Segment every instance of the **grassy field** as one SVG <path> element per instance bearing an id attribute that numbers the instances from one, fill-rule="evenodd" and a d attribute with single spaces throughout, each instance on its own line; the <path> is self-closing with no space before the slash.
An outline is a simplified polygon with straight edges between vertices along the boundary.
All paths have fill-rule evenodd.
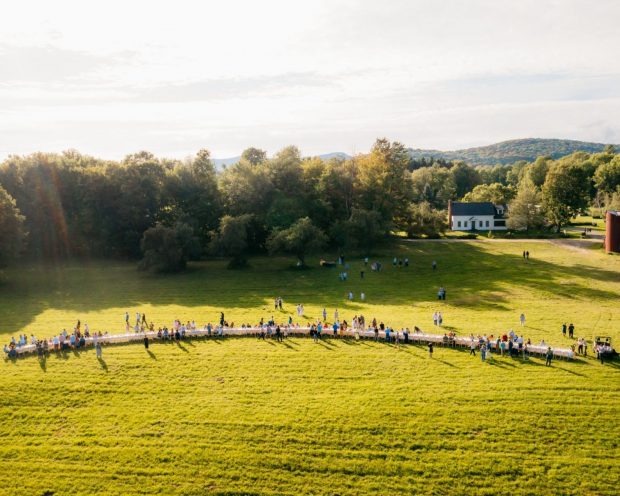
<path id="1" fill-rule="evenodd" d="M 422 347 L 396 348 L 385 343 L 291 339 L 280 344 L 245 338 L 219 341 L 198 339 L 176 344 L 154 343 L 148 353 L 141 345 L 107 346 L 99 363 L 91 350 L 50 356 L 44 363 L 33 357 L 0 362 L 3 389 L 0 398 L 0 494 L 114 494 L 490 494 L 617 494 L 620 474 L 620 371 L 617 364 L 601 365 L 591 358 L 544 366 L 540 360 L 495 359 L 486 364 L 462 351 L 438 348 L 432 360 Z M 518 314 L 526 312 L 526 337 L 566 346 L 559 329 L 563 321 L 575 323 L 577 336 L 611 335 L 617 346 L 620 341 L 620 257 L 604 255 L 600 249 L 545 242 L 405 242 L 376 256 L 384 262 L 384 272 L 358 276 L 363 263 L 351 259 L 350 281 L 341 284 L 334 269 L 291 270 L 289 259 L 253 259 L 250 270 L 228 272 L 223 261 L 204 262 L 177 276 L 157 276 L 137 273 L 132 265 L 96 261 L 57 267 L 27 266 L 5 272 L 0 288 L 0 340 L 24 332 L 47 337 L 80 319 L 92 328 L 121 332 L 125 312 L 145 311 L 149 320 L 169 325 L 173 318 L 213 323 L 223 309 L 228 320 L 252 322 L 271 316 L 273 296 L 283 296 L 286 310 L 275 317 L 284 321 L 303 302 L 309 319 L 318 317 L 324 305 L 330 317 L 337 305 L 342 319 L 361 312 L 394 325 L 432 329 L 432 311 L 442 310 L 446 327 L 460 334 L 495 333 L 518 327 Z M 411 258 L 410 268 L 393 268 L 389 261 L 393 255 Z M 345 301 L 348 290 L 368 295 L 366 303 Z M 448 300 L 435 301 L 437 286 L 447 287 Z M 525 249 L 532 255 L 528 263 L 520 255 Z M 438 272 L 431 271 L 431 260 L 438 260 Z"/>

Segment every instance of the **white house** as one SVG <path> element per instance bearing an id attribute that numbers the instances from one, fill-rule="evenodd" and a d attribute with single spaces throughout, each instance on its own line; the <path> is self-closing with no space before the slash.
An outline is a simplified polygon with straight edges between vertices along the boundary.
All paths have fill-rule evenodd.
<path id="1" fill-rule="evenodd" d="M 501 205 L 495 205 L 491 202 L 474 202 L 470 203 L 460 202 L 449 202 L 448 209 L 449 226 L 451 230 L 458 231 L 483 231 L 506 230 L 505 206 Z"/>

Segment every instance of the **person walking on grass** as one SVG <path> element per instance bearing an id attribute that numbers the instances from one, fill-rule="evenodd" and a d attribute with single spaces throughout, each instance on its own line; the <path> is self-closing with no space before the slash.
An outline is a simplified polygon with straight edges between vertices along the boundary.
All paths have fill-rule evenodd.
<path id="1" fill-rule="evenodd" d="M 323 308 L 322 314 L 323 318 L 323 321 L 326 322 L 327 318 L 327 313 L 326 308 Z"/>
<path id="2" fill-rule="evenodd" d="M 485 362 L 486 358 L 486 348 L 483 344 L 480 349 L 481 361 L 484 362 Z"/>
<path id="3" fill-rule="evenodd" d="M 569 327 L 568 328 L 569 334 L 569 338 L 572 339 L 573 339 L 575 326 L 574 327 L 573 323 L 570 323 Z"/>
<path id="4" fill-rule="evenodd" d="M 429 357 L 430 358 L 432 359 L 433 353 L 433 343 L 429 341 L 428 343 L 428 347 Z"/>
<path id="5" fill-rule="evenodd" d="M 97 341 L 96 346 L 95 344 L 96 354 L 97 359 L 101 359 L 102 357 L 102 351 L 101 342 Z"/>
<path id="6" fill-rule="evenodd" d="M 475 350 L 476 352 L 476 343 L 472 336 L 472 339 L 470 345 L 470 357 L 471 355 L 475 356 L 476 355 Z"/>
<path id="7" fill-rule="evenodd" d="M 145 333 L 144 340 L 144 346 L 147 351 L 149 347 L 149 339 L 147 335 Z"/>
<path id="8" fill-rule="evenodd" d="M 567 328 L 567 324 L 565 323 L 563 323 L 562 328 L 562 332 L 563 338 L 566 338 Z"/>
<path id="9" fill-rule="evenodd" d="M 437 268 L 437 264 L 435 260 L 433 260 L 432 263 L 432 269 L 434 272 Z"/>
<path id="10" fill-rule="evenodd" d="M 548 348 L 545 355 L 546 359 L 545 366 L 551 366 L 551 364 L 553 356 L 553 352 L 551 347 L 548 347 Z"/>
<path id="11" fill-rule="evenodd" d="M 519 318 L 521 327 L 524 327 L 525 325 L 526 319 L 524 313 L 521 313 L 520 317 Z"/>

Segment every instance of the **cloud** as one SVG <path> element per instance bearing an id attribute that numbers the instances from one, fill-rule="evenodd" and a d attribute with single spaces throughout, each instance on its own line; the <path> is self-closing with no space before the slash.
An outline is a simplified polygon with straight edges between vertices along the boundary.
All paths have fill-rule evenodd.
<path id="1" fill-rule="evenodd" d="M 64 49 L 48 44 L 41 46 L 13 45 L 6 43 L 0 43 L 0 80 L 3 84 L 28 83 L 43 83 L 47 84 L 56 82 L 82 78 L 95 72 L 101 72 L 114 65 L 127 63 L 136 55 L 129 51 L 120 52 L 107 56 L 90 53 L 85 51 Z"/>

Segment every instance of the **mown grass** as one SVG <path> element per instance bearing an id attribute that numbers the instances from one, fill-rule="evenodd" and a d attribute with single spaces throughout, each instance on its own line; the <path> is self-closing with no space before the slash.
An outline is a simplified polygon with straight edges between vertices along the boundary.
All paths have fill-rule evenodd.
<path id="1" fill-rule="evenodd" d="M 152 344 L 149 354 L 141 345 L 106 346 L 100 363 L 92 350 L 50 356 L 44 363 L 33 357 L 1 362 L 3 392 L 0 396 L 0 494 L 343 494 L 618 494 L 619 456 L 620 373 L 616 364 L 601 365 L 593 359 L 555 362 L 549 369 L 539 360 L 495 359 L 486 364 L 462 351 L 438 348 L 432 360 L 421 346 L 396 347 L 383 343 L 327 340 L 316 345 L 307 339 L 290 339 L 281 344 L 244 338 Z M 495 242 L 408 242 L 377 254 L 384 260 L 384 272 L 359 278 L 360 260 L 351 261 L 350 282 L 340 283 L 335 269 L 290 270 L 288 259 L 253 259 L 247 271 L 226 271 L 224 261 L 205 262 L 178 276 L 139 275 L 129 264 L 92 262 L 56 267 L 25 267 L 7 272 L 0 293 L 1 337 L 22 332 L 49 335 L 79 318 L 95 329 L 122 330 L 124 311 L 145 310 L 149 320 L 168 325 L 173 318 L 215 321 L 221 308 L 230 320 L 254 322 L 272 314 L 272 296 L 280 295 L 286 300 L 282 320 L 302 301 L 309 319 L 327 306 L 330 317 L 336 304 L 345 319 L 360 312 L 399 326 L 419 326 L 429 331 L 432 311 L 442 309 L 446 324 L 458 333 L 496 332 L 517 326 L 520 311 L 527 315 L 526 336 L 564 345 L 559 329 L 563 320 L 573 321 L 579 335 L 609 334 L 619 342 L 620 257 L 544 242 Z M 411 259 L 410 268 L 394 269 L 388 261 L 393 253 Z M 368 301 L 348 303 L 344 293 L 366 291 Z M 448 288 L 447 302 L 434 300 L 438 285 Z M 530 262 L 522 261 L 521 251 L 530 250 Z M 431 260 L 438 261 L 438 272 L 431 271 Z"/>

